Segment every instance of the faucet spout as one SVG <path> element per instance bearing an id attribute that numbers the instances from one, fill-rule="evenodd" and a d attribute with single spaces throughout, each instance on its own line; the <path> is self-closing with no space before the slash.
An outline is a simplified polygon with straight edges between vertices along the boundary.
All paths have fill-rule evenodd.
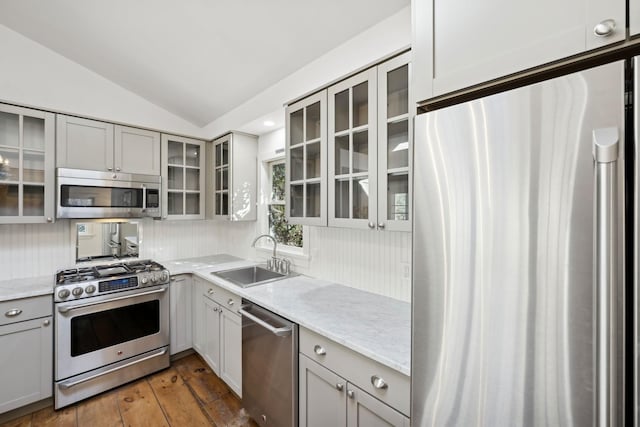
<path id="1" fill-rule="evenodd" d="M 276 258 L 277 241 L 274 237 L 268 234 L 264 234 L 257 236 L 254 240 L 251 245 L 251 247 L 255 247 L 256 244 L 258 240 L 264 237 L 271 239 L 273 243 L 273 258 Z"/>

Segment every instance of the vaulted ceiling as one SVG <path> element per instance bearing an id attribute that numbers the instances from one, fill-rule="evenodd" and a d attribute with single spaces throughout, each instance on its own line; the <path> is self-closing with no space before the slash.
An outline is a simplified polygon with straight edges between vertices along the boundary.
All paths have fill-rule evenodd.
<path id="1" fill-rule="evenodd" d="M 204 126 L 328 51 L 408 5 L 409 0 L 111 0 L 3 0 L 0 4 L 0 23 L 131 91 L 198 126 Z"/>

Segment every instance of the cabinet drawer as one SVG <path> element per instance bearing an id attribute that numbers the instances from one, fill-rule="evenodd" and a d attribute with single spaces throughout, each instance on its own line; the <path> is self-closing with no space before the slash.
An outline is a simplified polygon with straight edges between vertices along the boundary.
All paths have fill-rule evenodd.
<path id="1" fill-rule="evenodd" d="M 375 397 L 408 416 L 410 411 L 410 378 L 403 374 L 368 358 L 325 337 L 301 327 L 299 331 L 299 346 L 300 352 L 331 370 Z M 378 386 L 374 386 L 374 381 Z"/>
<path id="2" fill-rule="evenodd" d="M 18 299 L 0 302 L 0 325 L 4 325 L 8 324 L 52 315 L 52 297 L 49 295 L 35 297 Z"/>
<path id="3" fill-rule="evenodd" d="M 236 313 L 241 304 L 241 297 L 238 296 L 210 282 L 205 282 L 206 285 L 203 290 L 205 296 L 231 311 Z"/>

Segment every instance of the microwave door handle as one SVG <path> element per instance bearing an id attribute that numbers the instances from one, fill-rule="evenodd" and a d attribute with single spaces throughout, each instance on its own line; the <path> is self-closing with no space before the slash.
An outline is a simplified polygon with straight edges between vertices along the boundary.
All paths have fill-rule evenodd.
<path id="1" fill-rule="evenodd" d="M 142 184 L 142 212 L 145 212 L 146 210 L 146 200 L 147 192 L 146 185 L 144 184 Z"/>

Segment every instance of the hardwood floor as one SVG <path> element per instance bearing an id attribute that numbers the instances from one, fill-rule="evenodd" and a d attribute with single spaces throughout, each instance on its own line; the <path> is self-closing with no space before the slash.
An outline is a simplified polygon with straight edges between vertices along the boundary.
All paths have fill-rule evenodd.
<path id="1" fill-rule="evenodd" d="M 160 426 L 183 427 L 204 426 L 257 427 L 242 408 L 241 402 L 230 390 L 223 381 L 218 378 L 198 355 L 193 354 L 173 362 L 170 368 L 147 377 L 57 411 L 49 407 L 1 425 L 1 427 L 26 427 L 59 426 L 69 427 Z"/>

